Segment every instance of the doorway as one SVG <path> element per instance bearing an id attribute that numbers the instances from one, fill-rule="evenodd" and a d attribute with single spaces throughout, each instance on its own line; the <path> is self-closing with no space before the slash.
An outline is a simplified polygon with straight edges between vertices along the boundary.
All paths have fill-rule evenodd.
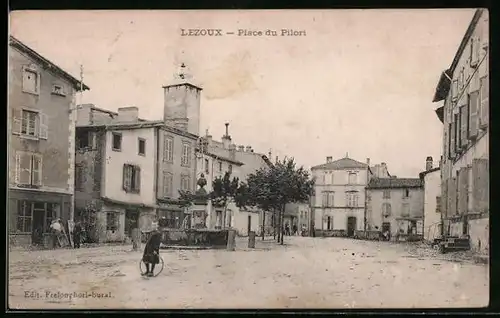
<path id="1" fill-rule="evenodd" d="M 132 229 L 138 228 L 139 224 L 139 211 L 136 209 L 126 209 L 125 212 L 125 235 L 130 237 L 132 233 Z"/>
<path id="2" fill-rule="evenodd" d="M 248 215 L 248 225 L 247 230 L 248 236 L 251 230 L 251 215 Z"/>
<path id="3" fill-rule="evenodd" d="M 355 234 L 357 220 L 356 217 L 348 217 L 347 222 L 347 236 L 352 237 L 350 236 L 354 236 L 354 232 Z"/>
<path id="4" fill-rule="evenodd" d="M 382 233 L 389 232 L 390 234 L 391 230 L 391 226 L 390 222 L 386 222 L 382 223 Z"/>
<path id="5" fill-rule="evenodd" d="M 32 214 L 33 218 L 32 237 L 32 244 L 35 245 L 43 245 L 43 234 L 45 227 L 45 212 L 46 212 L 44 203 L 34 203 L 33 206 L 33 210 Z"/>

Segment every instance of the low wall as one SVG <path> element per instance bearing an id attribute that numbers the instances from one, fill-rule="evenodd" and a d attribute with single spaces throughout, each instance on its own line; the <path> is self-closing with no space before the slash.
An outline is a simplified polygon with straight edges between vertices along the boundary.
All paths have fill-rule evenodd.
<path id="1" fill-rule="evenodd" d="M 315 232 L 315 236 L 318 237 L 347 237 L 347 234 L 345 230 L 320 230 L 316 229 Z"/>
<path id="2" fill-rule="evenodd" d="M 380 231 L 373 230 L 371 231 L 355 231 L 355 238 L 367 240 L 380 240 L 382 236 Z"/>
<path id="3" fill-rule="evenodd" d="M 227 245 L 228 230 L 219 230 L 197 229 L 189 229 L 185 230 L 175 229 L 161 229 L 162 235 L 162 243 L 166 245 L 173 246 L 203 246 L 217 248 L 225 248 Z M 146 238 L 144 235 L 143 239 L 144 243 Z"/>

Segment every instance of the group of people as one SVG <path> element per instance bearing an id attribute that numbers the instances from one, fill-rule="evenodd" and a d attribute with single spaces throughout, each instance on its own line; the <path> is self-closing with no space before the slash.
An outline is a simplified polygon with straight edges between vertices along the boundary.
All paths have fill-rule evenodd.
<path id="1" fill-rule="evenodd" d="M 293 224 L 291 228 L 289 223 L 286 223 L 284 227 L 284 234 L 288 236 L 294 235 L 294 236 L 299 234 L 302 235 L 306 230 L 306 226 L 302 224 L 301 233 L 298 233 L 298 228 L 297 224 Z"/>
<path id="2" fill-rule="evenodd" d="M 66 235 L 64 225 L 59 217 L 51 222 L 50 229 L 53 236 L 53 247 L 63 247 L 66 239 Z M 72 233 L 73 243 L 74 248 L 80 248 L 82 239 L 82 233 L 83 231 L 81 221 L 77 220 L 74 225 Z"/>

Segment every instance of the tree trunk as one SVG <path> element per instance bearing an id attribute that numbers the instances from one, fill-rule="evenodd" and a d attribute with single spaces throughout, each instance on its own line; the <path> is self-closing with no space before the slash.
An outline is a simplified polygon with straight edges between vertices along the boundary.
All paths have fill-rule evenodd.
<path id="1" fill-rule="evenodd" d="M 263 211 L 262 227 L 262 240 L 266 239 L 265 238 L 265 225 L 266 211 Z"/>
<path id="2" fill-rule="evenodd" d="M 273 229 L 273 239 L 276 240 L 276 231 L 277 227 L 276 222 L 277 224 L 276 218 L 276 214 L 274 208 L 273 211 L 273 225 L 272 223 Z"/>
<path id="3" fill-rule="evenodd" d="M 284 243 L 284 228 L 285 227 L 281 226 L 281 245 L 285 244 Z M 284 222 L 284 205 L 281 212 L 281 223 L 283 226 Z"/>
<path id="4" fill-rule="evenodd" d="M 281 222 L 280 211 L 278 210 L 276 214 L 277 214 L 277 226 L 276 230 L 277 232 L 277 236 L 278 244 L 281 240 L 281 236 L 282 234 L 280 229 L 281 227 Z"/>

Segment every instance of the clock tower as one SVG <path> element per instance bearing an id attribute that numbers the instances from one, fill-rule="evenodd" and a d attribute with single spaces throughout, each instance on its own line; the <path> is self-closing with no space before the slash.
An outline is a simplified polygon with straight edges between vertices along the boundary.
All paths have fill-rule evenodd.
<path id="1" fill-rule="evenodd" d="M 199 87 L 189 82 L 191 76 L 187 73 L 185 64 L 183 62 L 174 76 L 174 84 L 163 86 L 164 90 L 164 122 L 169 125 L 196 135 L 199 135 L 200 118 L 200 100 L 202 88 Z"/>

